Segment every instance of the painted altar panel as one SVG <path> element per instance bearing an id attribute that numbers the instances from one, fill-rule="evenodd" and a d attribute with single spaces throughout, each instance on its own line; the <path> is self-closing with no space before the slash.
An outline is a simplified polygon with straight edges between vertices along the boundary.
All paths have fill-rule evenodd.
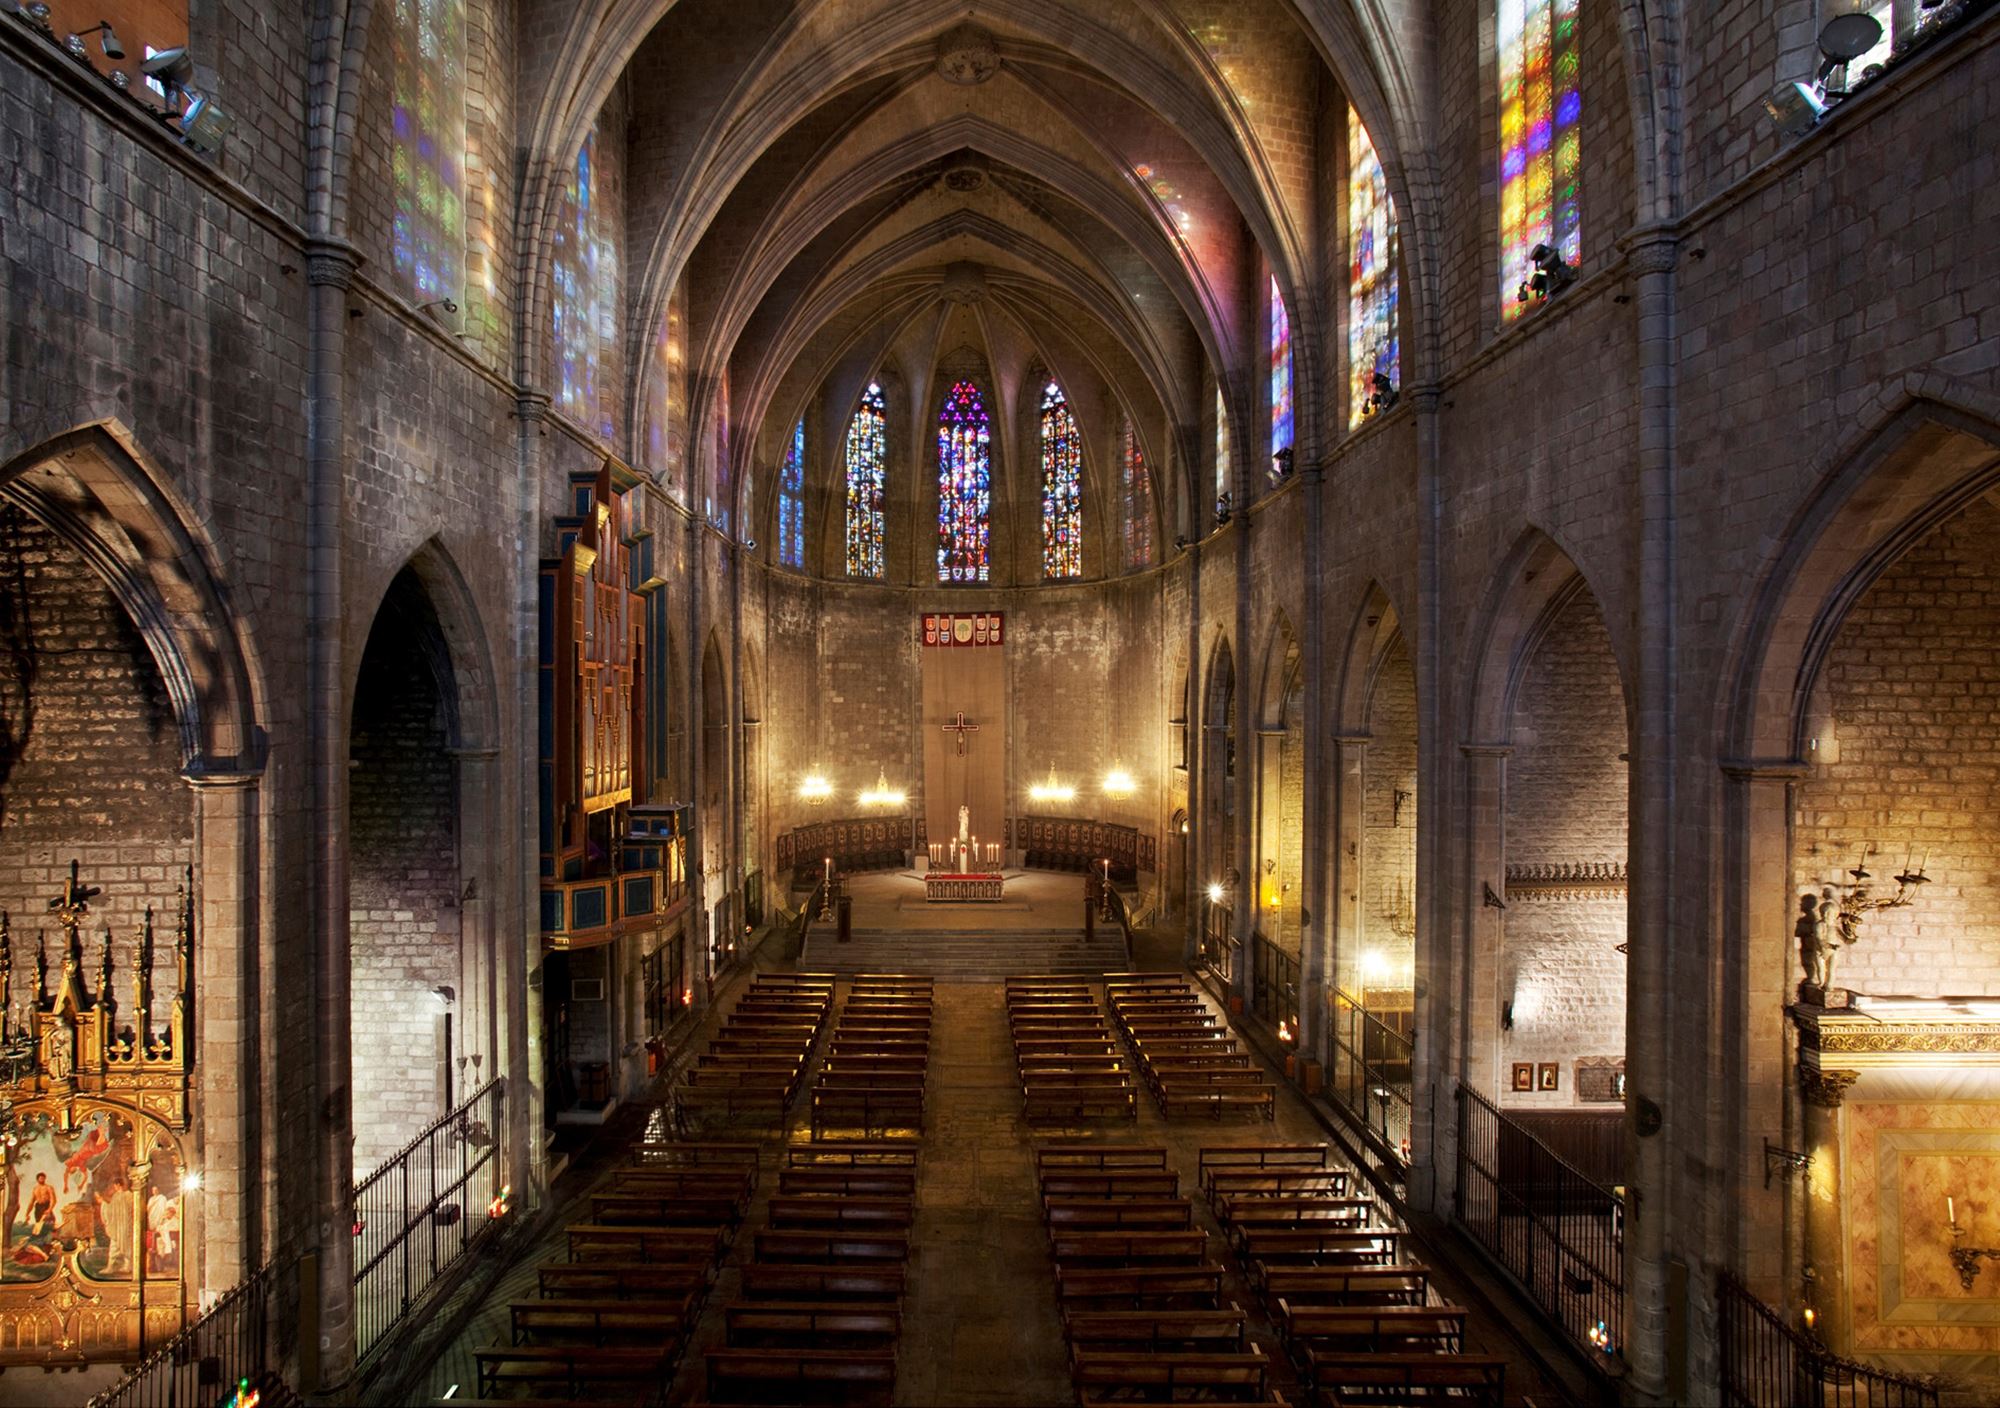
<path id="1" fill-rule="evenodd" d="M 19 1114 L 19 1142 L 0 1169 L 0 1205 L 4 1205 L 4 1252 L 0 1252 L 0 1287 L 53 1278 L 65 1252 L 74 1253 L 78 1272 L 92 1281 L 131 1281 L 136 1253 L 143 1249 L 147 1279 L 178 1280 L 182 1250 L 182 1169 L 171 1139 L 155 1150 L 165 1133 L 142 1117 L 136 1133 L 132 1115 L 107 1106 L 80 1112 L 74 1129 L 62 1130 L 55 1108 L 27 1109 Z"/>
<path id="2" fill-rule="evenodd" d="M 1844 1206 L 1853 1353 L 1903 1369 L 1986 1375 L 2000 1367 L 2000 1357 L 1982 1365 L 1969 1358 L 2000 1356 L 2000 1271 L 1985 1269 L 1967 1292 L 1947 1258 L 1951 1246 L 1946 1197 L 1954 1199 L 1958 1219 L 1972 1245 L 2000 1245 L 2000 1091 L 1988 1072 L 1942 1072 L 1905 1098 L 1871 1100 L 1856 1093 L 1842 1109 Z"/>

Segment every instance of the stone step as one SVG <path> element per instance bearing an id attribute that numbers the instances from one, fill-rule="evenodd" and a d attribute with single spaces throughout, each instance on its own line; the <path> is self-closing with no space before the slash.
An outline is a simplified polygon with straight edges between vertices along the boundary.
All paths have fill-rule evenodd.
<path id="1" fill-rule="evenodd" d="M 1118 970 L 1127 965 L 1122 940 L 1113 932 L 1086 943 L 1079 929 L 982 931 L 974 930 L 861 930 L 843 945 L 830 930 L 814 930 L 799 961 L 802 969 L 848 973 L 895 971 L 920 973 L 951 980 L 992 981 L 1017 973 L 1059 972 L 1086 975 Z"/>

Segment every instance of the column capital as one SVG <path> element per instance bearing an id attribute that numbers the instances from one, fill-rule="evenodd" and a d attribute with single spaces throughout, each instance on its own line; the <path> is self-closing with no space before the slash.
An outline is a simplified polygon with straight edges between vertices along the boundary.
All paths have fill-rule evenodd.
<path id="1" fill-rule="evenodd" d="M 1847 1092 L 1859 1078 L 1859 1072 L 1844 1070 L 1828 1070 L 1801 1064 L 1798 1069 L 1798 1078 L 1802 1095 L 1808 1104 L 1827 1110 L 1839 1110 Z"/>
<path id="2" fill-rule="evenodd" d="M 218 790 L 243 790 L 257 787 L 262 781 L 262 769 L 211 767 L 196 763 L 180 773 L 183 780 L 195 791 Z"/>

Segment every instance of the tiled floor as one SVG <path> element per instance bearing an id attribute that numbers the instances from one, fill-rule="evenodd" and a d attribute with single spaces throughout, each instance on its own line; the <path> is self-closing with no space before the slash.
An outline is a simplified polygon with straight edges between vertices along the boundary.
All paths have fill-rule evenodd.
<path id="1" fill-rule="evenodd" d="M 1323 1142 L 1323 1133 L 1302 1101 L 1281 1083 L 1275 1124 L 1233 1115 L 1220 1123 L 1165 1120 L 1142 1091 L 1136 1124 L 1117 1120 L 1030 1129 L 1022 1119 L 1012 1051 L 999 984 L 963 983 L 937 986 L 927 1119 L 918 1184 L 916 1227 L 899 1358 L 898 1405 L 1062 1405 L 1073 1401 L 1033 1170 L 1032 1147 L 1049 1139 L 1078 1138 L 1165 1146 L 1185 1188 L 1192 1190 L 1198 1150 L 1206 1144 L 1237 1142 Z M 674 1386 L 672 1402 L 688 1402 L 702 1395 L 703 1351 L 720 1343 L 721 1307 L 735 1298 L 739 1259 L 750 1255 L 750 1230 L 760 1225 L 783 1143 L 806 1140 L 803 1100 L 783 1133 L 765 1132 L 767 1154 L 759 1198 L 709 1301 Z M 432 1383 L 435 1393 L 458 1381 L 469 1394 L 470 1348 L 504 1334 L 505 1299 L 532 1290 L 532 1273 L 522 1270 L 506 1278 L 453 1350 L 442 1356 Z M 1509 1402 L 1559 1403 L 1500 1326 L 1474 1317 L 1467 1348 L 1510 1357 Z M 1254 1338 L 1274 1360 L 1276 1386 L 1294 1403 L 1300 1401 L 1268 1323 L 1253 1316 Z M 1229 1272 L 1224 1291 L 1252 1307 L 1241 1277 Z M 522 1264 L 559 1252 L 559 1233 Z M 756 1131 L 724 1128 L 715 1137 L 746 1138 Z M 1214 1233 L 1203 1205 L 1196 1215 Z M 599 1162 L 599 1180 L 612 1165 Z"/>

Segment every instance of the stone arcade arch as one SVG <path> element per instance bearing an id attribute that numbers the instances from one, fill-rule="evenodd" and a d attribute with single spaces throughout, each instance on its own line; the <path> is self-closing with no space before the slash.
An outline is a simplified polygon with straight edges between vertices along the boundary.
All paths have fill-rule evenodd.
<path id="1" fill-rule="evenodd" d="M 698 763 L 701 855 L 700 862 L 709 915 L 704 974 L 711 979 L 727 964 L 736 922 L 737 888 L 731 873 L 731 821 L 727 812 L 733 795 L 732 783 L 729 684 L 719 632 L 712 632 L 703 652 L 700 680 L 701 733 Z"/>
<path id="2" fill-rule="evenodd" d="M 191 1150 L 205 1174 L 187 1214 L 191 1291 L 214 1294 L 236 1283 L 269 1252 L 266 1190 L 312 1159 L 309 1128 L 262 1128 L 255 1111 L 281 1088 L 280 1072 L 261 1059 L 263 1032 L 310 1020 L 308 992 L 279 987 L 275 929 L 265 921 L 262 773 L 265 755 L 262 668 L 249 627 L 233 604 L 208 531 L 123 427 L 105 421 L 75 428 L 0 463 L 0 515 L 12 516 L 15 531 L 0 550 L 8 581 L 0 673 L 11 697 L 0 709 L 32 707 L 34 684 L 23 679 L 39 630 L 64 626 L 22 616 L 29 574 L 23 551 L 31 537 L 47 585 L 78 611 L 94 612 L 92 649 L 109 650 L 85 692 L 113 696 L 101 702 L 126 717 L 110 740 L 117 746 L 137 723 L 153 736 L 133 743 L 149 759 L 135 774 L 78 765 L 74 739 L 56 802 L 90 808 L 93 788 L 146 789 L 145 809 L 160 824 L 154 865 L 134 867 L 137 875 L 161 871 L 155 894 L 109 884 L 95 907 L 124 933 L 147 903 L 170 903 L 181 865 L 193 869 L 196 907 L 195 979 L 204 1009 L 231 1013 L 237 1020 L 199 1023 Z M 3 838 L 5 851 L 32 870 L 37 852 L 53 866 L 81 848 L 85 833 L 60 826 L 39 848 L 19 836 Z M 8 806 L 7 780 L 35 739 L 12 726 L 0 744 L 0 807 Z M 12 883 L 33 885 L 37 909 L 47 900 L 40 880 L 12 862 L 4 867 Z M 119 829 L 121 856 L 150 838 Z M 193 792 L 184 803 L 170 796 L 176 774 Z"/>
<path id="3" fill-rule="evenodd" d="M 1274 992 L 1263 992 L 1264 967 L 1260 967 L 1255 997 L 1257 1011 L 1274 1026 L 1282 1021 L 1293 1030 L 1299 1018 L 1302 935 L 1301 917 L 1305 883 L 1305 775 L 1304 676 L 1302 652 L 1290 621 L 1281 611 L 1272 627 L 1266 648 L 1256 724 L 1256 834 L 1254 896 L 1257 918 L 1254 932 L 1284 956 L 1267 960 L 1277 981 Z"/>
<path id="4" fill-rule="evenodd" d="M 2000 528 L 2000 419 L 1992 405 L 1945 387 L 1908 386 L 1848 443 L 1823 458 L 1821 477 L 1766 564 L 1739 631 L 1734 687 L 1718 711 L 1722 734 L 1719 1030 L 1729 1033 L 1716 1075 L 1739 1098 L 1714 1155 L 1731 1184 L 1717 1237 L 1737 1250 L 1734 1269 L 1762 1296 L 1794 1312 L 1812 1303 L 1832 1348 L 1910 1371 L 1936 1371 L 1967 1346 L 1945 1303 L 1918 1292 L 1891 1318 L 1877 1286 L 1906 1278 L 1902 1264 L 1953 1244 L 1942 1210 L 1855 1193 L 1880 1182 L 1897 1149 L 1946 1136 L 1954 1148 L 1984 1147 L 1992 1089 L 1983 1071 L 1923 1054 L 1967 1039 L 1950 1024 L 1966 1010 L 1926 998 L 2000 992 L 1990 935 L 1996 895 L 1989 851 L 2000 813 L 1993 773 L 2000 736 L 1992 721 L 2000 606 L 1991 542 Z M 1874 1065 L 1843 1057 L 1800 987 L 1799 898 L 1865 863 L 1877 898 L 1889 898 L 1907 859 L 1930 873 L 1909 908 L 1871 914 L 1836 961 L 1834 987 L 1914 995 Z M 1806 1179 L 1763 1180 L 1763 1138 L 1813 1155 Z M 1981 1186 L 1977 1161 L 1938 1166 L 1965 1209 Z"/>
<path id="5" fill-rule="evenodd" d="M 1210 656 L 1201 717 L 1201 785 L 1197 799 L 1201 824 L 1196 836 L 1201 872 L 1196 878 L 1197 908 L 1201 918 L 1197 931 L 1197 960 L 1233 986 L 1239 977 L 1239 957 L 1233 926 L 1233 907 L 1242 902 L 1243 879 L 1238 870 L 1235 733 L 1236 686 L 1232 652 L 1227 636 L 1220 636 Z"/>

